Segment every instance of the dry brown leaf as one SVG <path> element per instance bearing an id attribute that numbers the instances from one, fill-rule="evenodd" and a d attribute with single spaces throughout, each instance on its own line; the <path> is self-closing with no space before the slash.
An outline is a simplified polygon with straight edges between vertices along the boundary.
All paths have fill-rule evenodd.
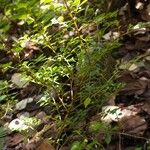
<path id="1" fill-rule="evenodd" d="M 63 147 L 59 149 L 61 150 L 69 150 L 71 149 L 67 146 L 63 146 Z"/>
<path id="2" fill-rule="evenodd" d="M 149 79 L 150 79 L 150 71 L 148 70 L 144 70 L 146 71 L 141 71 L 138 73 L 139 77 L 145 77 Z"/>
<path id="3" fill-rule="evenodd" d="M 130 71 L 126 71 L 124 72 L 123 72 L 121 76 L 120 76 L 118 80 L 120 81 L 118 82 L 123 82 L 127 83 L 130 82 L 128 83 L 135 81 L 139 78 L 138 75 L 137 75 L 134 73 Z"/>
<path id="4" fill-rule="evenodd" d="M 149 11 L 145 11 L 141 12 L 141 18 L 146 21 L 150 21 L 150 16 L 148 12 Z"/>
<path id="5" fill-rule="evenodd" d="M 139 116 L 128 116 L 130 117 L 126 117 L 121 120 L 118 122 L 120 129 L 127 133 L 139 135 L 143 135 L 143 134 L 147 128 L 147 124 L 144 118 L 143 118 Z"/>
<path id="6" fill-rule="evenodd" d="M 55 150 L 55 148 L 50 144 L 49 143 L 47 140 L 44 140 L 37 148 L 36 150 Z"/>
<path id="7" fill-rule="evenodd" d="M 7 145 L 9 146 L 7 147 L 12 147 L 20 143 L 24 140 L 24 136 L 19 133 L 17 133 L 13 135 L 10 140 L 9 140 Z"/>
<path id="8" fill-rule="evenodd" d="M 143 94 L 147 87 L 147 82 L 143 80 L 136 80 L 136 81 L 128 83 L 123 90 L 121 90 L 120 94 L 127 95 L 135 95 L 133 94 L 139 95 Z"/>
<path id="9" fill-rule="evenodd" d="M 145 41 L 144 40 L 143 42 L 144 38 L 142 40 L 138 39 L 140 38 L 139 36 L 137 41 L 136 39 L 135 46 L 135 50 L 139 50 L 149 47 L 149 43 Z M 147 39 L 148 38 L 144 39 L 147 40 Z"/>
<path id="10" fill-rule="evenodd" d="M 131 50 L 135 49 L 135 44 L 130 42 L 126 42 L 128 43 L 125 43 L 125 47 L 127 50 Z"/>
<path id="11" fill-rule="evenodd" d="M 36 150 L 38 146 L 39 146 L 42 141 L 43 140 L 38 137 L 33 137 L 33 139 L 32 139 L 25 145 L 24 150 Z"/>
<path id="12" fill-rule="evenodd" d="M 27 59 L 31 59 L 35 56 L 33 55 L 40 53 L 38 52 L 42 52 L 41 51 L 39 47 L 37 47 L 36 43 L 35 43 L 32 41 L 28 41 L 24 44 L 26 45 L 23 45 L 24 49 L 20 54 L 21 58 L 25 60 Z"/>
<path id="13" fill-rule="evenodd" d="M 34 143 L 30 143 L 26 145 L 24 149 L 25 150 L 35 150 L 36 148 L 36 144 Z"/>
<path id="14" fill-rule="evenodd" d="M 141 107 L 141 109 L 150 115 L 150 101 L 145 101 Z"/>
<path id="15" fill-rule="evenodd" d="M 141 41 L 147 42 L 150 41 L 150 35 L 149 34 L 146 36 L 139 37 L 137 38 Z"/>

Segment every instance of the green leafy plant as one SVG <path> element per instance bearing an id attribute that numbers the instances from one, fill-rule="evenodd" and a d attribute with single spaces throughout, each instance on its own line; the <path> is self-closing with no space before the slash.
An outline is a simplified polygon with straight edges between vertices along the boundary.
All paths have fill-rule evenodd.
<path id="1" fill-rule="evenodd" d="M 117 15 L 117 12 L 105 13 L 96 6 L 90 5 L 87 0 L 64 0 L 61 2 L 54 0 L 30 0 L 19 0 L 8 2 L 0 0 L 2 10 L 2 14 L 0 11 L 0 19 L 3 23 L 0 26 L 0 32 L 3 36 L 0 37 L 0 50 L 6 52 L 13 62 L 5 63 L 0 67 L 4 70 L 3 74 L 7 73 L 6 66 L 10 68 L 13 73 L 15 71 L 20 73 L 31 83 L 39 85 L 42 90 L 38 92 L 42 95 L 38 102 L 43 106 L 47 105 L 51 106 L 53 119 L 59 129 L 59 133 L 54 141 L 56 142 L 65 140 L 65 129 L 68 128 L 72 132 L 77 129 L 73 126 L 88 117 L 88 109 L 92 109 L 94 107 L 97 114 L 105 102 L 121 88 L 122 85 L 113 81 L 118 77 L 118 72 L 115 61 L 111 55 L 120 45 L 118 40 L 105 41 L 102 36 L 111 28 L 117 28 L 118 22 L 116 19 Z M 78 141 L 74 142 L 71 149 L 83 149 L 87 146 L 94 145 L 95 141 L 91 143 L 85 142 L 84 139 L 82 143 Z M 5 86 L 2 86 L 0 101 L 6 98 L 8 94 Z M 111 139 L 108 132 L 106 132 L 106 143 L 109 143 Z M 3 80 L 1 85 L 6 84 L 8 87 L 9 83 Z M 86 140 L 86 133 L 84 138 Z"/>
<path id="2" fill-rule="evenodd" d="M 7 134 L 6 130 L 2 127 L 0 127 L 0 149 L 3 149 L 3 147 L 5 140 L 4 138 Z"/>
<path id="3" fill-rule="evenodd" d="M 6 81 L 0 81 L 0 102 L 5 101 L 7 99 L 8 95 L 8 82 Z"/>
<path id="4" fill-rule="evenodd" d="M 96 122 L 92 122 L 90 126 L 90 128 L 93 132 L 97 133 L 96 132 L 100 131 L 104 133 L 105 133 L 105 140 L 106 144 L 108 144 L 112 141 L 111 140 L 112 133 L 116 130 L 110 127 L 112 126 L 102 123 L 103 122 L 99 122 L 95 121 Z"/>

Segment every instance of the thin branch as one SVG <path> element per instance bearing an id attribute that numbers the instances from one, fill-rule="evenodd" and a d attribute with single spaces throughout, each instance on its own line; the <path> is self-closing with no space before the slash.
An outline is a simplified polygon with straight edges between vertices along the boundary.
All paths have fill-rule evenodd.
<path id="1" fill-rule="evenodd" d="M 142 139 L 148 141 L 150 141 L 150 139 L 148 138 L 143 137 L 130 134 L 121 132 L 122 133 L 119 132 L 120 135 L 123 135 L 131 137 L 138 139 Z"/>

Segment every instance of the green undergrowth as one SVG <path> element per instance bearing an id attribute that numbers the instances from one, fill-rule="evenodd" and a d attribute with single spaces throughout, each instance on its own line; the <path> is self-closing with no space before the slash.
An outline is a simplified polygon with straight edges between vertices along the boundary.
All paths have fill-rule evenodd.
<path id="1" fill-rule="evenodd" d="M 69 144 L 72 150 L 78 149 L 91 148 L 96 145 L 102 147 L 101 143 L 92 138 L 90 139 L 84 129 L 76 127 L 77 125 L 88 120 L 93 116 L 100 113 L 102 106 L 107 103 L 111 96 L 115 95 L 122 86 L 120 83 L 114 82 L 118 75 L 118 69 L 116 66 L 116 62 L 111 54 L 120 47 L 118 40 L 111 40 L 105 41 L 102 36 L 111 29 L 118 29 L 117 12 L 111 12 L 105 13 L 105 9 L 101 9 L 101 4 L 94 6 L 86 0 L 81 1 L 79 0 L 65 0 L 62 2 L 57 2 L 57 0 L 14 0 L 10 1 L 0 0 L 1 5 L 0 18 L 0 51 L 5 55 L 5 59 L 0 58 L 1 60 L 0 69 L 1 67 L 1 72 L 0 102 L 4 103 L 10 101 L 20 100 L 20 96 L 17 92 L 12 90 L 11 76 L 15 73 L 19 73 L 29 82 L 40 87 L 38 91 L 35 95 L 43 95 L 39 101 L 42 106 L 51 106 L 51 112 L 50 119 L 55 122 L 59 132 L 55 138 L 53 139 L 49 137 L 53 143 L 63 145 L 69 136 L 79 136 L 78 140 L 72 140 Z M 96 125 L 99 129 L 103 130 L 107 137 L 105 142 L 108 144 L 111 140 L 111 128 L 108 133 L 107 126 L 101 123 L 99 118 Z M 4 110 L 6 108 L 0 108 Z"/>

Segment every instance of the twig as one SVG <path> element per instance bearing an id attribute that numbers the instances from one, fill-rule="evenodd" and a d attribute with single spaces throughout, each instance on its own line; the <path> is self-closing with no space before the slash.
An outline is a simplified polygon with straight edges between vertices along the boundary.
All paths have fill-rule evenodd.
<path id="1" fill-rule="evenodd" d="M 4 114 L 1 118 L 2 119 L 5 117 L 9 109 L 9 103 L 7 103 L 7 105 L 6 110 Z"/>
<path id="2" fill-rule="evenodd" d="M 67 3 L 67 0 L 64 0 L 65 7 L 66 7 L 73 22 L 76 30 L 80 39 L 81 39 L 81 38 L 78 26 L 76 20 L 75 22 L 75 18 L 72 13 L 70 8 Z M 83 39 L 82 38 L 82 40 L 83 40 Z"/>
<path id="3" fill-rule="evenodd" d="M 126 133 L 121 132 L 123 133 L 121 133 L 119 132 L 120 135 L 123 135 L 131 137 L 138 139 L 142 139 L 148 141 L 150 141 L 150 139 L 143 137 L 130 134 Z"/>
<path id="4" fill-rule="evenodd" d="M 121 150 L 121 134 L 119 132 L 119 150 Z"/>

